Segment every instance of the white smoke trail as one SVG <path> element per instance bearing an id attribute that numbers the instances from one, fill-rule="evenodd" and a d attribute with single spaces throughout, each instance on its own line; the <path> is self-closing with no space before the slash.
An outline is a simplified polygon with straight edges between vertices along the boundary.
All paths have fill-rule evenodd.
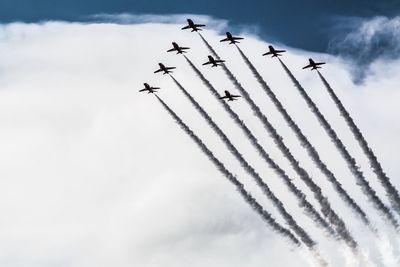
<path id="1" fill-rule="evenodd" d="M 212 128 L 223 141 L 230 151 L 235 157 L 250 176 L 254 178 L 257 184 L 262 190 L 265 195 L 269 198 L 290 227 L 300 238 L 304 244 L 310 248 L 313 248 L 316 244 L 309 235 L 303 228 L 299 226 L 292 216 L 287 212 L 283 204 L 275 195 L 261 177 L 256 171 L 243 157 L 222 131 L 213 121 L 209 115 L 201 108 L 199 104 L 195 102 L 193 98 L 189 95 L 185 95 L 191 100 L 193 100 L 192 103 L 195 107 L 208 122 Z"/>
<path id="2" fill-rule="evenodd" d="M 330 223 L 334 226 L 337 233 L 348 245 L 354 249 L 356 249 L 358 245 L 348 230 L 344 222 L 336 213 L 332 208 L 327 198 L 323 195 L 320 187 L 314 182 L 306 171 L 302 168 L 289 149 L 284 143 L 282 138 L 271 124 L 252 99 L 233 74 L 224 63 L 221 64 L 222 68 L 229 79 L 240 92 L 251 108 L 257 118 L 263 123 L 264 127 L 273 139 L 275 143 L 282 153 L 289 161 L 296 172 L 302 180 L 310 189 L 313 193 L 315 198 L 318 202 L 320 204 L 322 213 L 327 217 Z M 203 36 L 199 32 L 199 35 L 210 51 L 216 58 L 220 58 L 212 47 Z"/>
<path id="3" fill-rule="evenodd" d="M 288 230 L 275 221 L 271 214 L 264 210 L 262 206 L 245 190 L 243 184 L 239 182 L 235 176 L 222 164 L 206 146 L 202 141 L 180 118 L 162 99 L 155 95 L 158 100 L 164 108 L 173 118 L 176 122 L 191 138 L 208 158 L 228 180 L 233 184 L 244 199 L 261 217 L 274 231 L 289 239 L 291 243 L 297 246 L 301 245 L 300 241 Z"/>
<path id="4" fill-rule="evenodd" d="M 364 153 L 367 157 L 370 163 L 372 169 L 378 178 L 378 179 L 386 191 L 386 193 L 393 207 L 400 216 L 400 199 L 399 192 L 391 182 L 389 178 L 384 171 L 380 163 L 364 137 L 360 129 L 358 128 L 353 119 L 340 100 L 332 88 L 322 74 L 318 71 L 319 76 L 326 88 L 328 92 L 338 109 L 341 115 L 345 120 L 348 126 L 352 132 L 355 138 L 358 142 Z"/>
<path id="5" fill-rule="evenodd" d="M 189 100 L 195 108 L 199 112 L 225 144 L 227 147 L 233 154 L 241 163 L 243 165 L 249 165 L 243 157 L 225 134 L 218 126 L 209 115 L 201 106 L 190 94 L 171 74 L 171 77 L 178 87 Z M 280 167 L 273 163 L 273 168 L 278 168 L 280 169 L 275 171 L 282 175 L 283 175 L 289 190 L 291 192 L 298 198 L 300 207 L 303 208 L 307 215 L 309 215 L 318 225 L 320 227 L 324 228 L 324 230 L 331 231 L 332 235 L 334 232 L 320 215 L 311 204 L 307 200 L 304 193 L 303 193 L 291 182 L 289 178 Z M 196 73 L 200 72 L 197 68 Z M 201 76 L 205 79 L 203 75 Z"/>
<path id="6" fill-rule="evenodd" d="M 237 46 L 236 46 L 241 56 L 261 86 L 274 104 L 277 109 L 281 114 L 289 126 L 293 131 L 303 147 L 307 150 L 308 154 L 316 165 L 325 175 L 331 183 L 336 191 L 342 199 L 359 217 L 367 226 L 372 228 L 366 214 L 362 209 L 355 201 L 345 190 L 340 183 L 336 178 L 332 171 L 330 171 L 325 163 L 321 159 L 318 152 L 308 139 L 303 133 L 299 127 L 294 121 L 282 104 L 271 89 L 267 84 L 255 67 L 241 49 Z"/>
<path id="7" fill-rule="evenodd" d="M 331 139 L 335 146 L 338 150 L 347 163 L 347 165 L 357 179 L 357 183 L 362 189 L 364 193 L 374 205 L 377 210 L 388 219 L 395 228 L 398 228 L 398 223 L 388 207 L 383 203 L 369 184 L 369 182 L 365 179 L 364 174 L 360 171 L 354 158 L 350 154 L 329 123 L 321 113 L 316 105 L 308 95 L 304 89 L 291 72 L 279 57 L 278 59 L 285 71 L 292 81 L 305 101 L 312 112 L 317 118 L 323 128 Z"/>
<path id="8" fill-rule="evenodd" d="M 400 256 L 399 249 L 393 246 L 387 235 L 381 235 L 379 239 L 378 238 L 377 246 L 379 249 L 381 255 L 381 259 L 385 266 L 391 267 L 395 267 L 400 266 Z"/>

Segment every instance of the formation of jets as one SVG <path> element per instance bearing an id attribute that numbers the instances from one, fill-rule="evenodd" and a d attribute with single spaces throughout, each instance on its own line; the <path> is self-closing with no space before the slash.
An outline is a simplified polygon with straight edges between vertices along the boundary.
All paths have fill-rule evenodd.
<path id="1" fill-rule="evenodd" d="M 160 67 L 158 70 L 154 71 L 154 73 L 158 73 L 163 71 L 164 73 L 162 74 L 168 74 L 173 72 L 170 70 L 177 68 L 175 67 L 166 67 L 164 64 L 160 63 L 159 62 L 159 67 Z"/>
<path id="2" fill-rule="evenodd" d="M 181 28 L 182 30 L 191 29 L 191 33 L 192 32 L 202 31 L 201 27 L 207 26 L 203 24 L 195 24 L 191 19 L 187 19 L 188 25 Z M 219 42 L 225 42 L 229 41 L 229 44 L 235 44 L 245 38 L 234 36 L 229 32 L 226 32 L 226 37 Z M 226 60 L 216 59 L 209 55 L 208 58 L 208 62 L 203 63 L 202 65 L 211 65 L 211 67 L 216 67 L 222 65 Z M 283 56 L 280 54 L 286 52 L 286 50 L 276 50 L 273 46 L 269 45 L 269 51 L 261 55 L 264 56 L 271 55 L 272 57 L 276 57 Z M 173 47 L 166 52 L 172 52 L 176 51 L 178 55 L 188 52 L 184 50 L 191 49 L 188 47 L 183 47 L 179 46 L 176 42 L 172 42 Z M 159 69 L 153 72 L 158 73 L 163 72 L 163 74 L 168 74 L 173 72 L 171 70 L 176 69 L 176 67 L 167 67 L 163 64 L 159 62 Z M 320 66 L 327 63 L 321 62 L 314 62 L 310 57 L 308 66 L 303 67 L 303 69 L 311 68 L 311 70 L 316 70 L 322 67 Z M 219 98 L 221 99 L 225 99 L 228 101 L 233 101 L 242 96 L 232 94 L 226 90 L 224 91 L 225 95 Z M 138 91 L 141 92 L 155 93 L 161 88 L 157 87 L 151 87 L 148 83 L 144 83 L 145 88 Z"/>
<path id="3" fill-rule="evenodd" d="M 318 70 L 316 69 L 321 68 L 320 65 L 326 64 L 323 62 L 318 63 L 314 62 L 310 57 L 309 61 L 309 65 L 308 65 L 304 67 L 303 68 L 303 69 L 310 68 L 312 69 L 310 70 Z"/>
<path id="4" fill-rule="evenodd" d="M 211 56 L 209 55 L 208 57 L 209 61 L 205 63 L 201 64 L 203 65 L 207 65 L 212 64 L 211 68 L 212 67 L 215 67 L 220 66 L 224 61 L 225 63 L 225 60 L 215 59 Z"/>
<path id="5" fill-rule="evenodd" d="M 229 32 L 226 32 L 226 36 L 228 36 L 224 39 L 220 40 L 220 42 L 230 41 L 229 45 L 230 44 L 231 44 L 239 43 L 240 42 L 236 40 L 241 40 L 245 38 L 239 37 L 231 36 L 233 35 Z"/>

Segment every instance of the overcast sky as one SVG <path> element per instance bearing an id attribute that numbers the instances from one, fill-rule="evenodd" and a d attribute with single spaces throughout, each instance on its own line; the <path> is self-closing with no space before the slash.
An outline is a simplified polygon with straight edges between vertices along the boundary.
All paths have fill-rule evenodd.
<path id="1" fill-rule="evenodd" d="M 126 16 L 101 17 L 114 23 L 83 23 L 59 22 L 2 24 L 0 28 L 0 178 L 0 213 L 0 264 L 4 266 L 263 266 L 311 266 L 316 263 L 305 249 L 297 249 L 268 227 L 243 201 L 235 190 L 164 111 L 152 95 L 138 93 L 145 82 L 162 88 L 159 94 L 204 141 L 266 209 L 284 226 L 284 221 L 199 115 L 193 109 L 167 75 L 154 76 L 158 61 L 177 68 L 174 75 L 200 102 L 267 182 L 299 223 L 318 243 L 317 247 L 323 257 L 333 266 L 391 266 L 399 266 L 400 238 L 372 207 L 357 185 L 346 165 L 276 60 L 260 56 L 270 43 L 288 50 L 283 58 L 332 124 L 385 204 L 390 204 L 365 158 L 326 92 L 316 73 L 301 69 L 310 57 L 328 63 L 322 71 L 355 119 L 395 185 L 400 189 L 400 167 L 395 153 L 400 149 L 398 115 L 400 94 L 398 88 L 399 60 L 380 57 L 373 60 L 362 84 L 353 84 L 354 64 L 329 54 L 317 54 L 281 42 L 265 41 L 250 27 L 243 27 L 234 32 L 247 38 L 239 45 L 249 57 L 346 189 L 366 211 L 381 236 L 375 237 L 343 203 L 321 173 L 315 167 L 249 71 L 234 47 L 218 42 L 230 21 L 201 16 L 196 19 L 211 26 L 203 33 L 268 116 L 295 155 L 319 185 L 360 245 L 364 261 L 353 256 L 344 245 L 326 236 L 299 208 L 279 179 L 262 161 L 241 132 L 212 97 L 181 56 L 165 52 L 174 40 L 190 48 L 188 55 L 198 67 L 207 60 L 208 51 L 196 34 L 181 31 L 186 15 L 173 17 Z M 275 146 L 242 98 L 231 104 L 267 150 L 307 195 L 312 204 L 316 202 Z M 354 41 L 373 46 L 374 38 L 360 38 L 366 30 L 377 39 L 381 23 L 385 24 L 391 40 L 396 41 L 398 18 L 384 18 L 380 23 L 373 18 L 360 21 L 365 26 L 348 33 Z M 220 92 L 227 90 L 237 93 L 220 68 L 200 68 Z"/>

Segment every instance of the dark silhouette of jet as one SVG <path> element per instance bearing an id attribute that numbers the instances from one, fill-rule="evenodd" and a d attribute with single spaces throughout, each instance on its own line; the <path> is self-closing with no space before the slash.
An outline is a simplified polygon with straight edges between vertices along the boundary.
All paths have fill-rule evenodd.
<path id="1" fill-rule="evenodd" d="M 238 95 L 234 95 L 230 94 L 230 92 L 226 90 L 223 92 L 225 92 L 225 96 L 219 98 L 222 99 L 229 99 L 226 101 L 232 101 L 237 100 L 236 98 L 242 97 Z"/>
<path id="2" fill-rule="evenodd" d="M 216 67 L 220 65 L 222 65 L 223 62 L 225 62 L 225 60 L 217 60 L 213 58 L 213 57 L 209 55 L 208 57 L 209 61 L 205 63 L 201 64 L 204 65 L 212 64 L 211 68 L 212 67 Z"/>
<path id="3" fill-rule="evenodd" d="M 147 91 L 149 93 L 155 93 L 158 91 L 155 91 L 161 89 L 158 87 L 153 87 L 148 84 L 149 83 L 144 83 L 145 88 L 138 91 L 141 92 Z"/>
<path id="4" fill-rule="evenodd" d="M 188 47 L 180 47 L 176 42 L 172 42 L 173 48 L 166 51 L 168 52 L 177 51 L 177 54 L 182 54 L 187 52 L 183 50 L 191 49 Z"/>
<path id="5" fill-rule="evenodd" d="M 267 46 L 269 47 L 269 52 L 263 54 L 263 56 L 270 55 L 272 55 L 272 57 L 278 57 L 282 55 L 280 53 L 286 52 L 286 50 L 275 50 L 273 46 L 269 45 L 271 46 Z"/>
<path id="6" fill-rule="evenodd" d="M 199 24 L 195 24 L 191 19 L 187 19 L 188 25 L 182 28 L 182 30 L 191 29 L 193 30 L 190 32 L 201 31 L 203 30 L 199 28 L 202 27 L 206 26 L 207 25 Z"/>
<path id="7" fill-rule="evenodd" d="M 220 42 L 230 41 L 229 45 L 230 44 L 240 43 L 236 40 L 240 40 L 245 39 L 241 37 L 237 37 L 231 36 L 233 35 L 229 32 L 226 32 L 226 34 L 227 38 L 220 40 Z"/>
<path id="8" fill-rule="evenodd" d="M 311 68 L 311 70 L 317 70 L 318 68 L 322 68 L 319 66 L 327 63 L 322 62 L 318 63 L 314 62 L 310 57 L 309 61 L 309 65 L 308 65 L 302 68 L 304 69 L 312 67 Z"/>
<path id="9" fill-rule="evenodd" d="M 156 73 L 163 71 L 165 72 L 162 74 L 168 74 L 173 72 L 169 70 L 171 70 L 177 68 L 175 67 L 166 67 L 164 64 L 160 63 L 159 64 L 160 68 L 157 70 L 153 72 Z"/>

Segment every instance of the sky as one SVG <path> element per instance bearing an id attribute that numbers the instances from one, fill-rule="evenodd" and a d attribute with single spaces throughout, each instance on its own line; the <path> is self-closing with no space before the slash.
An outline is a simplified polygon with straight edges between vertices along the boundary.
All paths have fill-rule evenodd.
<path id="1" fill-rule="evenodd" d="M 334 30 L 338 23 L 338 17 L 352 17 L 395 16 L 400 10 L 400 3 L 395 0 L 374 1 L 370 0 L 354 0 L 350 1 L 340 0 L 335 1 L 331 0 L 326 1 L 310 0 L 295 1 L 287 0 L 270 0 L 266 1 L 256 0 L 248 4 L 243 5 L 242 1 L 187 1 L 177 0 L 167 1 L 123 0 L 105 1 L 87 0 L 83 1 L 73 0 L 68 1 L 60 0 L 39 0 L 35 1 L 23 0 L 1 0 L 0 21 L 5 22 L 19 21 L 32 22 L 51 20 L 66 20 L 70 21 L 87 20 L 91 15 L 104 13 L 109 14 L 129 13 L 140 14 L 156 14 L 160 15 L 171 14 L 206 14 L 218 18 L 228 20 L 233 26 L 252 25 L 259 27 L 259 32 L 262 37 L 281 41 L 289 45 L 309 50 L 322 52 L 326 51 Z"/>
<path id="2" fill-rule="evenodd" d="M 300 225 L 318 242 L 317 249 L 330 266 L 399 266 L 400 239 L 398 235 L 375 210 L 362 193 L 350 171 L 276 60 L 262 57 L 268 44 L 287 49 L 283 59 L 331 123 L 385 204 L 389 202 L 363 154 L 328 95 L 316 73 L 301 69 L 310 57 L 327 62 L 322 71 L 354 118 L 394 184 L 400 189 L 400 170 L 395 152 L 400 148 L 398 73 L 400 69 L 400 61 L 385 54 L 371 61 L 362 83 L 354 83 L 356 65 L 340 56 L 313 51 L 258 34 L 251 25 L 238 27 L 236 32 L 245 38 L 240 46 L 256 67 L 347 190 L 367 213 L 380 235 L 376 238 L 345 205 L 307 155 L 246 66 L 233 46 L 219 42 L 221 35 L 232 23 L 229 18 L 214 17 L 205 12 L 200 16 L 183 14 L 176 16 L 132 15 L 124 14 L 95 16 L 94 22 L 60 18 L 56 21 L 36 23 L 10 22 L 4 20 L 0 27 L 0 158 L 0 211 L 3 216 L 0 222 L 0 266 L 31 266 L 221 266 L 286 266 L 319 266 L 306 249 L 297 249 L 268 227 L 243 200 L 233 186 L 226 180 L 160 106 L 153 95 L 138 93 L 145 82 L 162 88 L 158 94 L 191 128 L 276 220 L 286 226 L 280 215 L 187 100 L 167 75 L 154 75 L 158 61 L 177 68 L 173 75 L 201 104 L 266 181 Z M 182 57 L 166 52 L 173 40 L 190 48 L 188 56 L 219 91 L 228 90 L 238 93 L 220 68 L 207 68 L 200 65 L 207 60 L 208 51 L 196 34 L 179 30 L 189 15 L 210 26 L 203 33 L 271 121 L 300 162 L 311 174 L 360 245 L 360 255 L 354 256 L 343 244 L 328 237 L 299 209 L 295 200 L 271 169 L 266 166 L 238 128 L 210 94 Z M 398 17 L 371 17 L 356 21 L 361 26 L 346 34 L 340 45 L 351 50 L 359 44 L 365 44 L 365 55 L 380 40 L 391 40 L 391 51 L 396 51 Z M 313 205 L 317 205 L 308 189 L 300 180 L 264 130 L 242 98 L 231 104 L 268 152 L 284 169 Z M 85 13 L 95 15 L 107 11 Z"/>

